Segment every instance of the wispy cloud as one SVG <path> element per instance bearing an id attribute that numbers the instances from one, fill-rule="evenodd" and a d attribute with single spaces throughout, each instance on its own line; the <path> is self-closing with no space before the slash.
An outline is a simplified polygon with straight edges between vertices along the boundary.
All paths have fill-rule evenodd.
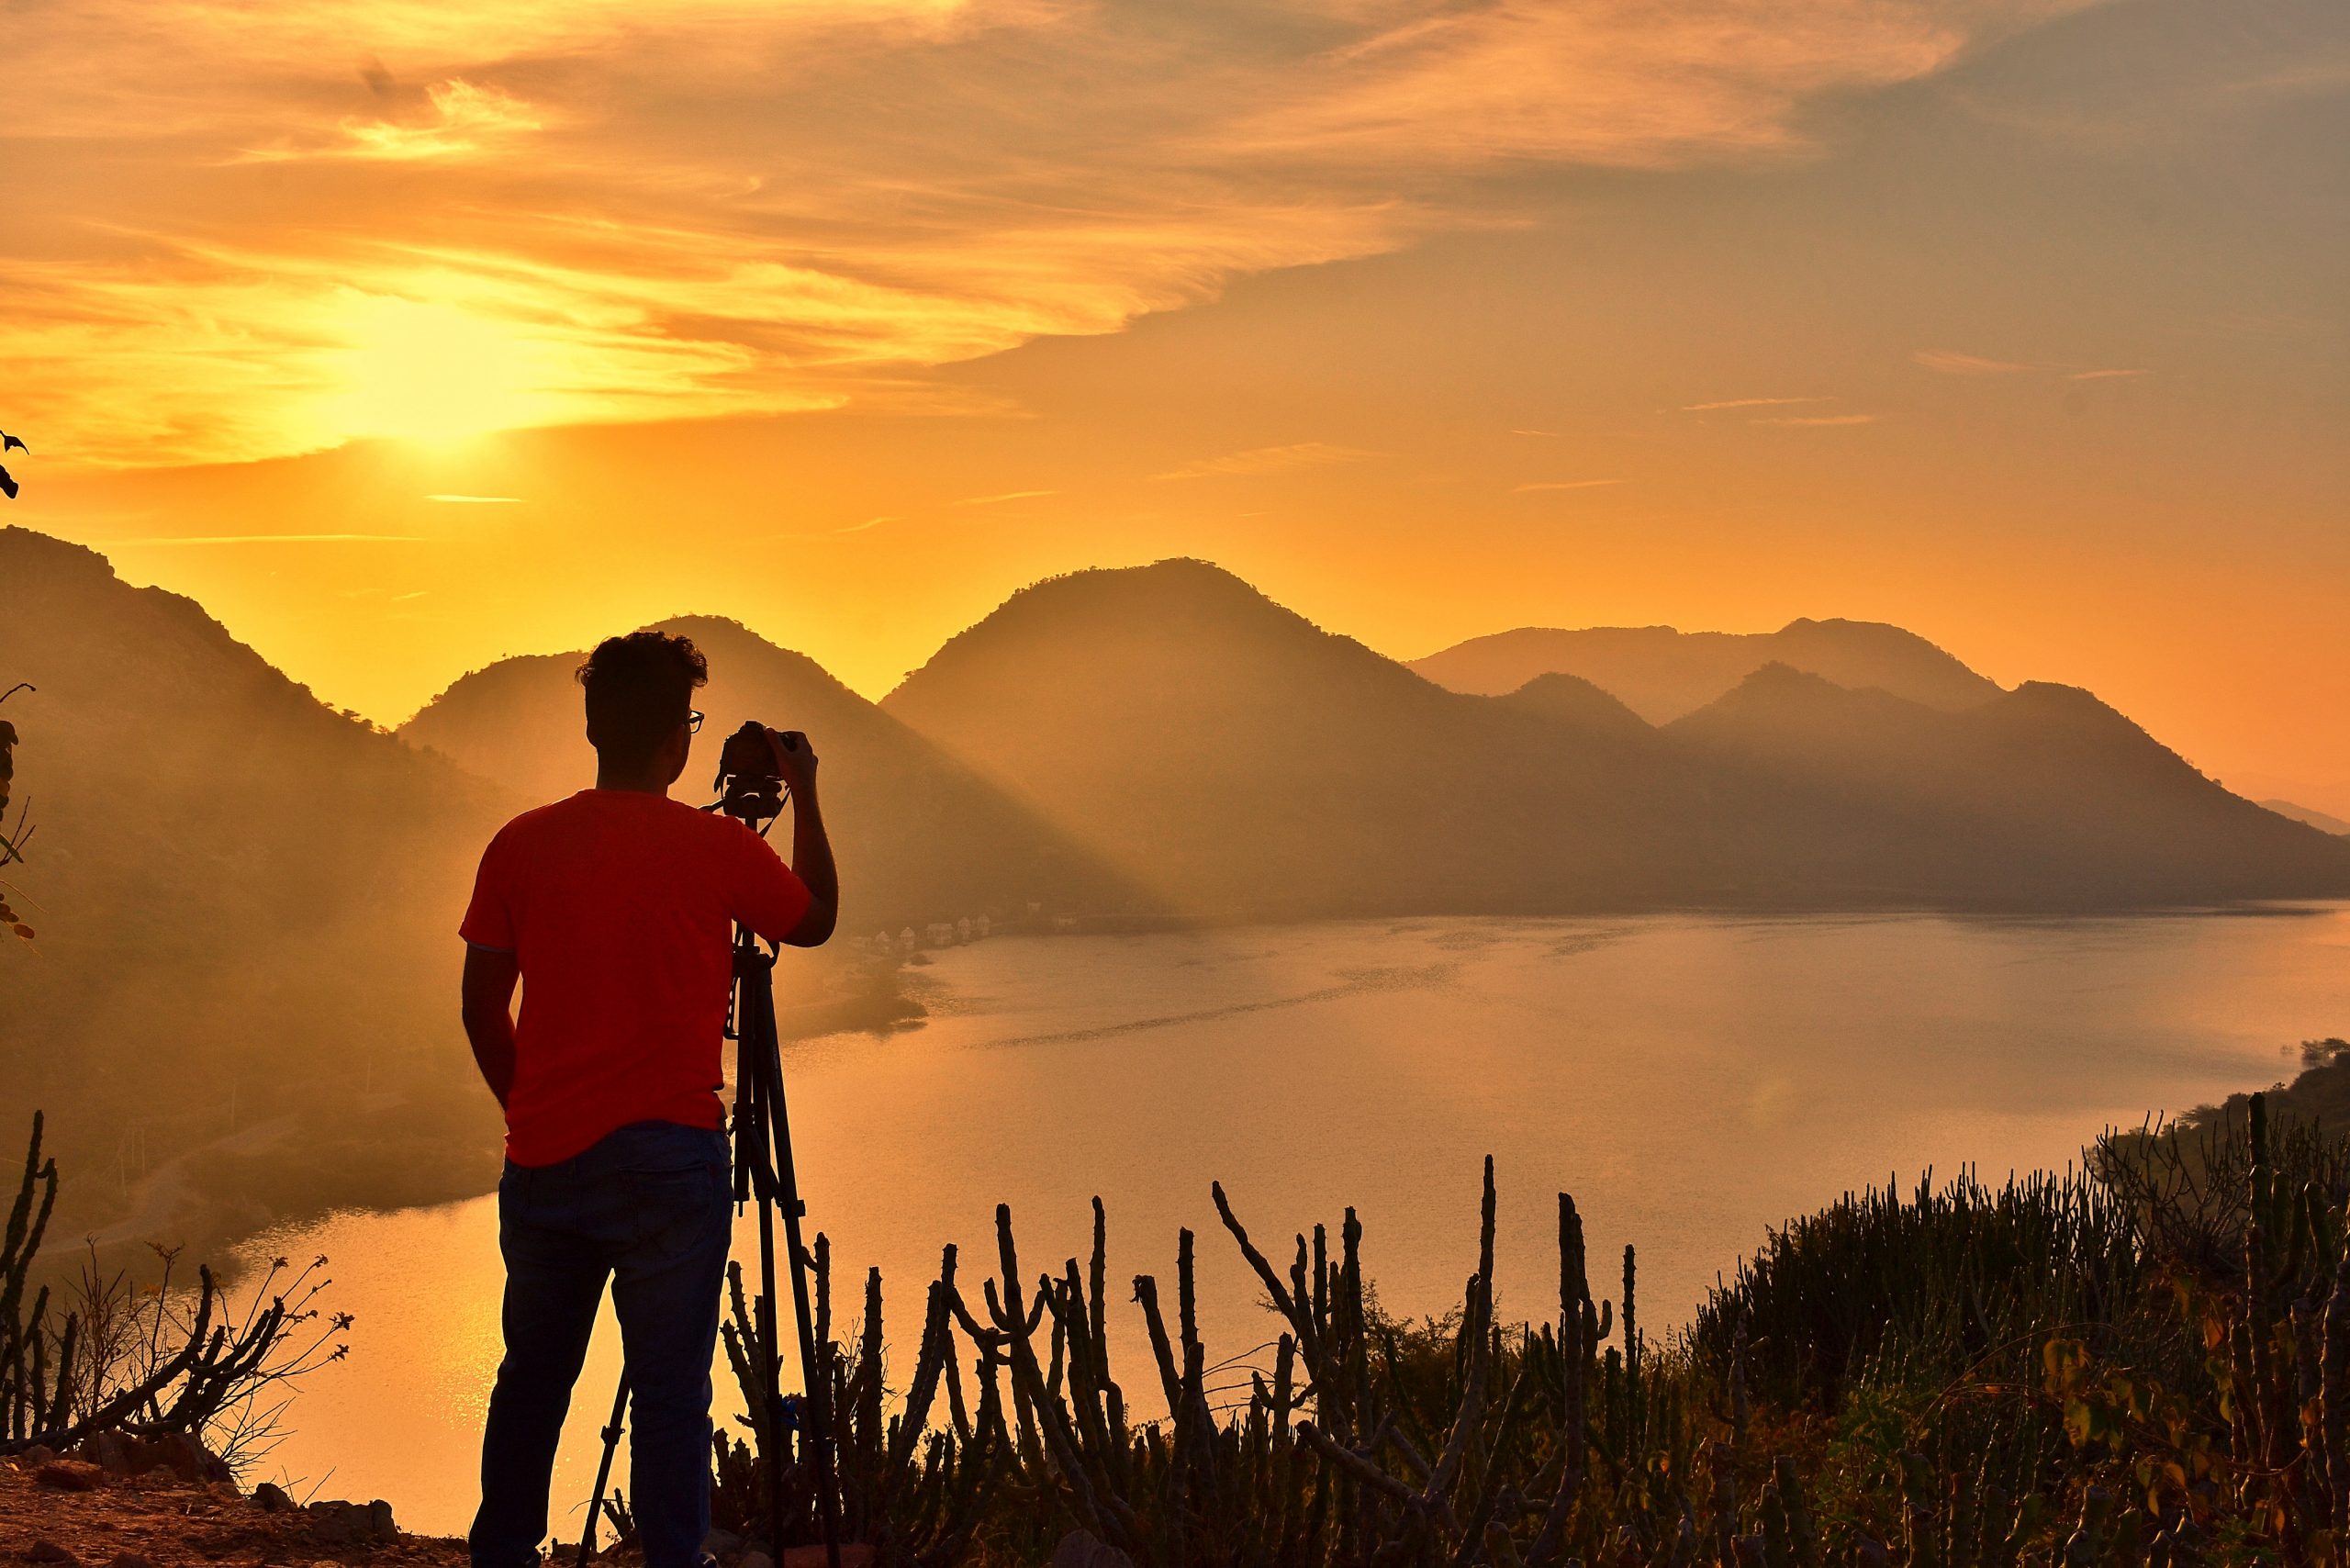
<path id="1" fill-rule="evenodd" d="M 255 146 L 240 149 L 225 162 L 231 163 L 281 163 L 310 159 L 345 158 L 399 162 L 458 158 L 496 153 L 509 139 L 545 128 L 544 111 L 503 90 L 455 78 L 430 84 L 418 93 L 405 93 L 378 71 L 365 75 L 379 99 L 395 100 L 383 114 L 345 117 L 331 130 L 279 136 Z"/>
<path id="2" fill-rule="evenodd" d="M 1873 413 L 1848 413 L 1833 415 L 1770 417 L 1753 419 L 1748 421 L 1753 425 L 1785 427 L 1833 427 L 1860 426 L 1878 422 L 1880 416 Z"/>
<path id="3" fill-rule="evenodd" d="M 1943 375 L 1962 376 L 2002 375 L 2031 371 L 2035 367 L 2023 364 L 2001 361 L 1951 350 L 1918 350 L 1910 355 L 1912 362 L 1926 369 Z"/>
<path id="4" fill-rule="evenodd" d="M 2228 93 L 2293 97 L 2333 93 L 2350 85 L 2350 59 L 2338 58 L 2305 62 L 2224 84 L 2221 90 Z"/>
<path id="5" fill-rule="evenodd" d="M 820 542 L 865 533 L 886 525 L 901 522 L 904 519 L 896 515 L 877 515 L 854 523 L 835 527 L 778 532 L 768 536 L 773 540 L 797 542 Z"/>
<path id="6" fill-rule="evenodd" d="M 1885 84 L 1927 75 L 1977 37 L 2063 6 L 1992 4 L 1954 7 L 1899 0 L 1870 6 L 1792 0 L 1765 8 L 1695 0 L 1667 7 L 1598 0 L 1569 5 L 1499 0 L 1483 5 L 1326 5 L 1324 14 L 1379 17 L 1386 25 L 1312 63 L 1271 109 L 1243 120 L 1236 132 L 1254 147 L 1387 165 L 1476 166 L 1505 161 L 1570 161 L 1618 167 L 1656 167 L 1729 153 L 1787 153 L 1806 145 L 1796 109 L 1812 93 Z"/>
<path id="7" fill-rule="evenodd" d="M 2053 375 L 2077 382 L 2131 378 L 2149 374 L 2145 367 L 2069 369 L 2060 364 L 2031 364 L 1997 360 L 1950 350 L 1919 350 L 1910 355 L 1914 364 L 1939 374 L 1965 377 L 2002 376 L 2019 375 L 2040 376 Z"/>
<path id="8" fill-rule="evenodd" d="M 1513 487 L 1512 493 L 1516 494 L 1586 489 L 1621 485 L 1626 482 L 1619 478 L 1595 478 L 1571 481 L 1547 481 L 1520 484 Z"/>
<path id="9" fill-rule="evenodd" d="M 449 493 L 426 494 L 421 498 L 429 502 L 450 504 L 522 504 L 522 498 L 504 496 L 491 496 Z"/>
<path id="10" fill-rule="evenodd" d="M 1834 398 L 1824 396 L 1806 396 L 1802 397 L 1763 397 L 1734 398 L 1682 406 L 1677 412 L 1706 412 L 1770 407 L 1802 405 L 1833 401 Z"/>
<path id="11" fill-rule="evenodd" d="M 542 114 L 520 99 L 499 89 L 453 79 L 426 89 L 431 114 L 416 124 L 387 120 L 345 120 L 342 129 L 357 156 L 396 160 L 452 157 L 480 153 L 497 140 L 543 129 Z"/>
<path id="12" fill-rule="evenodd" d="M 207 546 L 360 543 L 431 543 L 426 536 L 348 532 L 322 533 L 244 534 L 224 535 L 162 535 L 101 541 L 100 549 L 133 546 Z"/>
<path id="13" fill-rule="evenodd" d="M 1249 476 L 1360 461 L 1375 454 L 1360 449 L 1325 442 L 1313 442 L 1247 450 L 1202 459 L 1149 477 L 1157 482 L 1227 476 Z"/>
<path id="14" fill-rule="evenodd" d="M 953 506 L 965 508 L 988 506 L 1023 499 L 1047 498 L 1058 494 L 1055 489 L 1030 489 L 966 498 L 950 502 Z"/>

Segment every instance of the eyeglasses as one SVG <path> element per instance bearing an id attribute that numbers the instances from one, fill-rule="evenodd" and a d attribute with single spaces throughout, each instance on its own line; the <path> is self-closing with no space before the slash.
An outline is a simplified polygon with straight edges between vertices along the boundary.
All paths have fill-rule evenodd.
<path id="1" fill-rule="evenodd" d="M 686 722 L 689 734 L 698 734 L 704 721 L 704 716 L 699 711 L 689 711 Z"/>

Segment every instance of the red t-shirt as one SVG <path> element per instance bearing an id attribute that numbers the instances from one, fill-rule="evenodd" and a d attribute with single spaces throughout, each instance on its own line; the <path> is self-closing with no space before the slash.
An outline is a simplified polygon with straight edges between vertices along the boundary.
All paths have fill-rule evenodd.
<path id="1" fill-rule="evenodd" d="M 740 822 L 648 793 L 591 789 L 514 818 L 487 847 L 460 933 L 468 944 L 517 954 L 522 984 L 514 1080 L 507 1101 L 508 1156 L 520 1166 L 545 1166 L 576 1156 L 617 1127 L 645 1119 L 714 1128 L 721 1126 L 722 1041 L 732 981 L 732 924 L 738 921 L 771 942 L 791 930 L 811 904 L 810 890 L 759 836 Z"/>

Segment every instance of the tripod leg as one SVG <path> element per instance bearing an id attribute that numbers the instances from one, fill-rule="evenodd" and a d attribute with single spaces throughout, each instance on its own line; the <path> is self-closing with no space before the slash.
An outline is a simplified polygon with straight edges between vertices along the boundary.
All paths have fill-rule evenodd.
<path id="1" fill-rule="evenodd" d="M 796 1206 L 788 1203 L 785 1209 L 787 1236 L 792 1271 L 798 1331 L 810 1404 L 809 1445 L 817 1462 L 817 1484 L 828 1568 L 840 1568 L 840 1529 L 828 1369 L 821 1362 L 812 1326 L 807 1268 Z"/>
<path id="2" fill-rule="evenodd" d="M 767 1403 L 766 1439 L 762 1456 L 767 1475 L 769 1507 L 770 1551 L 775 1562 L 782 1562 L 786 1507 L 784 1496 L 785 1436 L 781 1394 L 779 1332 L 777 1311 L 778 1282 L 773 1216 L 775 1204 L 771 1188 L 758 1204 L 762 1284 L 756 1323 L 765 1350 L 762 1393 Z M 754 1091 L 763 1099 L 764 1088 Z"/>
<path id="3" fill-rule="evenodd" d="M 765 1400 L 761 1459 L 767 1489 L 769 1545 L 774 1561 L 782 1561 L 787 1513 L 784 1493 L 786 1437 L 783 1417 L 774 1222 L 778 1193 L 767 1126 L 776 1111 L 775 1097 L 778 1060 L 774 1043 L 770 960 L 761 953 L 750 933 L 738 929 L 733 958 L 737 983 L 733 1012 L 738 1081 L 735 1189 L 738 1200 L 746 1193 L 757 1202 L 762 1288 L 757 1300 L 755 1329 L 762 1348 L 760 1396 Z"/>
<path id="4" fill-rule="evenodd" d="M 623 1418 L 630 1394 L 630 1378 L 624 1363 L 617 1387 L 610 1423 L 602 1429 L 603 1449 L 577 1551 L 576 1568 L 586 1568 L 593 1554 L 598 1519 L 601 1512 L 619 1439 L 623 1433 Z"/>
<path id="5" fill-rule="evenodd" d="M 815 1340 L 800 1222 L 804 1208 L 799 1195 L 782 1079 L 770 969 L 763 966 L 744 977 L 744 1004 L 738 1016 L 741 1050 L 757 1055 L 763 1079 L 766 1127 L 774 1151 L 775 1207 L 782 1211 L 791 1275 L 808 1414 L 805 1451 L 815 1460 L 815 1477 L 828 1568 L 840 1568 L 840 1523 L 828 1372 Z M 763 1257 L 773 1303 L 773 1265 L 767 1209 L 762 1208 Z"/>

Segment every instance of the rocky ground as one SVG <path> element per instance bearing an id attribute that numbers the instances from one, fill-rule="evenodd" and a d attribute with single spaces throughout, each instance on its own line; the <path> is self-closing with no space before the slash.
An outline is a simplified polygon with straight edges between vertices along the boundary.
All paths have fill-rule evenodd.
<path id="1" fill-rule="evenodd" d="M 0 1462 L 0 1563 L 32 1563 L 55 1568 L 178 1568 L 185 1564 L 290 1565 L 299 1568 L 460 1568 L 469 1561 L 463 1540 L 403 1534 L 386 1503 L 314 1502 L 305 1507 L 266 1483 L 247 1495 L 229 1476 L 225 1466 L 190 1443 L 141 1445 L 113 1439 L 64 1459 L 39 1450 Z M 823 1568 L 822 1548 L 788 1549 L 782 1568 Z M 641 1559 L 623 1548 L 598 1557 L 599 1566 L 635 1568 Z M 870 1551 L 858 1546 L 844 1551 L 845 1568 L 865 1568 Z M 761 1552 L 744 1553 L 736 1568 L 775 1568 Z"/>
<path id="2" fill-rule="evenodd" d="M 276 1509 L 241 1492 L 231 1480 L 195 1477 L 163 1465 L 133 1474 L 115 1474 L 84 1460 L 44 1458 L 37 1454 L 0 1462 L 0 1559 L 66 1568 L 165 1568 L 196 1563 L 337 1565 L 341 1568 L 464 1564 L 467 1560 L 463 1541 L 403 1535 L 389 1527 L 389 1508 L 344 1504 L 301 1509 L 287 1500 Z"/>

